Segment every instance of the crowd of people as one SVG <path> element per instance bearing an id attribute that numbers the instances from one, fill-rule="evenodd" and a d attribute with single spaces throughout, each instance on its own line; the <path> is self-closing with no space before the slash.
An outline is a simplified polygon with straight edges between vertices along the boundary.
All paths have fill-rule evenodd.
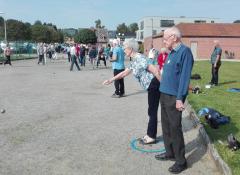
<path id="1" fill-rule="evenodd" d="M 80 70 L 79 63 L 81 67 L 82 66 L 85 66 L 87 57 L 88 55 L 88 59 L 91 64 L 93 68 L 98 68 L 100 64 L 100 60 L 104 62 L 104 66 L 107 67 L 107 60 L 109 60 L 111 58 L 112 54 L 112 48 L 110 44 L 104 47 L 103 45 L 88 45 L 80 44 L 74 43 L 76 44 L 71 44 L 67 45 L 65 52 L 66 52 L 68 60 L 71 64 L 70 69 L 71 72 L 73 69 L 74 63 L 79 71 Z"/>
<path id="2" fill-rule="evenodd" d="M 48 44 L 40 42 L 40 43 L 37 44 L 37 50 L 38 60 L 38 64 L 42 64 L 45 65 L 47 61 L 47 59 L 53 60 L 58 59 L 58 54 L 63 51 L 64 51 L 61 46 L 62 45 L 55 43 L 57 44 L 50 43 L 52 44 Z"/>

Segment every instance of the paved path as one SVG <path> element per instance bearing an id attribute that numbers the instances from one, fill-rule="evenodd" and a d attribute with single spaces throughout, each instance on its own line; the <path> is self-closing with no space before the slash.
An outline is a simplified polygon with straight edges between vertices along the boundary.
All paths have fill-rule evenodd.
<path id="1" fill-rule="evenodd" d="M 113 86 L 102 86 L 101 82 L 112 75 L 112 70 L 103 68 L 93 70 L 89 64 L 79 72 L 77 71 L 70 72 L 68 63 L 64 60 L 57 60 L 44 66 L 36 64 L 36 60 L 23 61 L 13 62 L 13 66 L 0 66 L 0 108 L 6 109 L 6 113 L 0 115 L 0 175 L 98 175 L 164 175 L 168 174 L 168 167 L 174 163 L 157 161 L 154 157 L 155 153 L 143 153 L 132 149 L 130 143 L 132 139 L 141 137 L 145 134 L 148 120 L 147 113 L 147 94 L 142 91 L 138 83 L 130 76 L 125 79 L 127 97 L 116 99 L 110 97 L 113 92 Z M 206 147 L 202 145 L 198 135 L 198 131 L 192 127 L 191 122 L 186 115 L 183 120 L 184 126 L 184 133 L 186 145 L 187 159 L 190 168 L 181 174 L 192 175 L 208 174 L 215 175 L 219 174 L 214 164 L 206 152 Z M 161 139 L 161 121 L 159 121 L 158 135 Z M 149 146 L 144 148 L 151 150 L 154 148 Z M 161 144 L 154 147 L 161 147 Z"/>

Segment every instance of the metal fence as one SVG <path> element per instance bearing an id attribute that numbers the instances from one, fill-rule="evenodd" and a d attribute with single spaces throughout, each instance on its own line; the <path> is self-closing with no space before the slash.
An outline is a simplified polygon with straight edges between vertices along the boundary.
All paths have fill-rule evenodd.
<path id="1" fill-rule="evenodd" d="M 11 51 L 11 60 L 15 60 L 28 59 L 37 57 L 37 45 L 38 44 L 29 42 L 21 41 L 17 41 L 15 42 L 10 42 L 8 43 L 10 47 Z M 2 62 L 5 58 L 4 54 L 4 50 L 6 47 L 6 43 L 4 41 L 0 41 L 0 62 Z"/>

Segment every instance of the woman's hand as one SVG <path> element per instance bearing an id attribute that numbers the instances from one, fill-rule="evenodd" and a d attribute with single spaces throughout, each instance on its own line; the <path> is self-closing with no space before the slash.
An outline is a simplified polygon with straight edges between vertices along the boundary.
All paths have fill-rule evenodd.
<path id="1" fill-rule="evenodd" d="M 101 84 L 106 85 L 108 85 L 112 83 L 112 80 L 106 80 Z"/>
<path id="2" fill-rule="evenodd" d="M 151 64 L 149 65 L 148 66 L 148 71 L 152 73 L 158 80 L 159 82 L 161 79 L 161 77 L 159 68 Z"/>
<path id="3" fill-rule="evenodd" d="M 127 68 L 126 69 L 115 76 L 110 79 L 106 80 L 101 84 L 106 85 L 108 85 L 112 83 L 113 81 L 121 79 L 125 77 L 131 73 L 131 70 Z"/>

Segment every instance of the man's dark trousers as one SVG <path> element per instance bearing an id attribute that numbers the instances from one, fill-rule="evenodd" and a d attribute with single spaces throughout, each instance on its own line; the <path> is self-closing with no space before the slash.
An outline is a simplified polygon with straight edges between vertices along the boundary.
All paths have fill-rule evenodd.
<path id="1" fill-rule="evenodd" d="M 4 65 L 7 64 L 12 65 L 11 62 L 10 56 L 6 56 L 6 62 L 5 60 Z"/>
<path id="2" fill-rule="evenodd" d="M 213 63 L 212 65 L 212 75 L 211 84 L 219 85 L 218 84 L 218 73 L 220 66 L 221 65 L 217 65 L 215 68 Z"/>
<path id="3" fill-rule="evenodd" d="M 182 112 L 178 111 L 176 108 L 176 98 L 175 96 L 166 94 L 161 92 L 160 98 L 161 106 L 161 119 L 163 135 L 163 138 L 167 156 L 174 156 L 176 159 L 176 163 L 180 165 L 182 165 L 186 163 L 185 154 L 185 148 L 183 135 L 181 122 L 182 120 Z"/>
<path id="4" fill-rule="evenodd" d="M 71 72 L 73 69 L 73 65 L 76 64 L 77 69 L 80 70 L 80 68 L 77 62 L 77 59 L 75 55 L 73 55 L 71 56 L 72 60 L 70 70 Z"/>
<path id="5" fill-rule="evenodd" d="M 114 82 L 115 90 L 115 94 L 118 95 L 124 95 L 125 93 L 124 83 L 124 79 L 122 78 L 123 79 L 115 80 Z M 119 69 L 121 70 L 115 69 L 114 70 L 114 76 L 115 76 L 121 72 L 125 70 L 123 69 Z"/>

